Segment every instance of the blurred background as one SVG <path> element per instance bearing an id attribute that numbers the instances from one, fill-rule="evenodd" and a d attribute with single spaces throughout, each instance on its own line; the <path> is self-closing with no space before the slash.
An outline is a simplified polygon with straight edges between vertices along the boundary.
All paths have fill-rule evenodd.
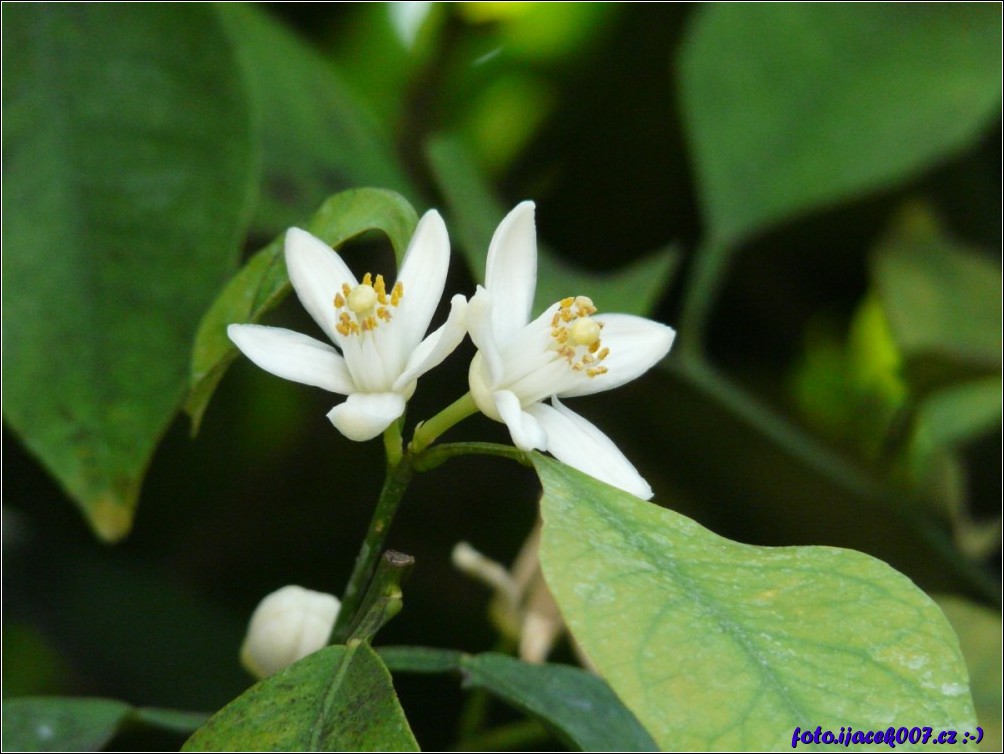
<path id="1" fill-rule="evenodd" d="M 305 222 L 328 195 L 361 185 L 395 189 L 416 206 L 442 210 L 455 247 L 448 292 L 473 292 L 494 226 L 520 199 L 536 200 L 543 290 L 558 295 L 590 294 L 601 311 L 634 311 L 677 327 L 677 342 L 665 363 L 623 389 L 573 403 L 617 442 L 656 490 L 655 500 L 736 541 L 764 545 L 831 545 L 862 550 L 890 563 L 941 600 L 968 653 L 993 672 L 973 690 L 986 726 L 1000 728 L 1001 228 L 1000 8 L 992 4 L 841 6 L 412 2 L 104 11 L 46 9 L 44 21 L 5 13 L 4 215 L 4 317 L 3 695 L 84 694 L 187 709 L 215 710 L 252 683 L 236 660 L 247 619 L 262 596 L 289 582 L 333 593 L 342 591 L 382 480 L 381 444 L 350 444 L 324 419 L 335 397 L 269 376 L 240 358 L 223 378 L 196 434 L 178 408 L 194 326 L 236 264 L 288 227 Z M 213 271 L 201 309 L 178 313 L 178 362 L 168 418 L 153 433 L 132 532 L 118 545 L 101 544 L 73 503 L 82 497 L 49 459 L 32 412 L 59 383 L 26 378 L 23 364 L 52 357 L 73 375 L 75 341 L 102 335 L 63 329 L 56 343 L 36 337 L 37 299 L 51 293 L 17 256 L 41 222 L 24 229 L 35 194 L 25 189 L 23 136 L 41 123 L 26 102 L 35 76 L 63 55 L 83 66 L 75 83 L 102 82 L 78 97 L 52 95 L 58 109 L 115 112 L 130 89 L 115 52 L 85 39 L 88 23 L 119 30 L 138 60 L 178 49 L 197 83 L 148 76 L 135 87 L 160 98 L 162 87 L 221 97 L 213 82 L 225 62 L 238 73 L 222 100 L 242 103 L 246 132 L 218 112 L 182 108 L 185 134 L 220 131 L 250 144 L 242 186 L 227 185 L 213 159 L 188 166 L 192 175 L 241 200 L 198 210 L 234 214 L 230 261 Z M 509 564 L 535 522 L 538 485 L 532 472 L 499 459 L 463 458 L 415 480 L 390 537 L 391 546 L 418 558 L 401 613 L 381 634 L 380 641 L 488 651 L 499 639 L 485 612 L 492 594 L 451 567 L 450 550 L 461 539 Z M 453 677 L 399 677 L 394 681 L 423 748 L 450 747 L 464 697 Z M 418 389 L 409 409 L 409 427 L 466 391 L 468 343 Z M 389 245 L 368 236 L 344 253 L 356 270 L 389 269 Z M 452 430 L 450 439 L 508 440 L 504 427 L 477 416 Z M 292 297 L 264 320 L 313 334 L 315 326 Z M 210 14 L 221 41 L 186 35 L 187 14 Z M 111 384 L 128 352 L 108 352 Z M 57 147 L 82 136 L 62 124 Z M 132 288 L 121 305 L 144 308 Z"/>

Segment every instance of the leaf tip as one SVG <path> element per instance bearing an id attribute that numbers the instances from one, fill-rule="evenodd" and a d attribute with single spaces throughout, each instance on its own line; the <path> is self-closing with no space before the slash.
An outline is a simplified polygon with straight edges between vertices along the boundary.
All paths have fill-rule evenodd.
<path id="1" fill-rule="evenodd" d="M 124 505 L 108 493 L 103 493 L 89 509 L 88 515 L 91 526 L 96 535 L 105 543 L 112 544 L 119 542 L 125 538 L 130 532 L 133 520 L 133 514 L 132 509 Z"/>

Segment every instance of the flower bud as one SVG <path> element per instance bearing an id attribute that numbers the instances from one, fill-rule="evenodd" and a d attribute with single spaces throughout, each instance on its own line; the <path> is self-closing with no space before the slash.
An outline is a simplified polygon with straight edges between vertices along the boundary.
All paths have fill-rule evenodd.
<path id="1" fill-rule="evenodd" d="M 266 596 L 254 611 L 240 655 L 243 665 L 258 678 L 264 678 L 326 646 L 340 608 L 340 600 L 329 594 L 310 590 L 290 584 Z"/>

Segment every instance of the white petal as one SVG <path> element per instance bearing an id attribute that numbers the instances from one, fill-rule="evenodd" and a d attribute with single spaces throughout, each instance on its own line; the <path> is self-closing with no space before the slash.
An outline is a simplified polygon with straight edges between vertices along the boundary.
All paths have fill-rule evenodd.
<path id="1" fill-rule="evenodd" d="M 498 344 L 493 331 L 492 320 L 494 304 L 493 296 L 485 288 L 478 286 L 475 294 L 468 303 L 466 314 L 467 326 L 472 340 L 484 359 L 493 384 L 498 384 L 503 378 L 504 367 Z"/>
<path id="2" fill-rule="evenodd" d="M 333 303 L 334 298 L 344 283 L 355 287 L 357 280 L 336 252 L 321 240 L 298 228 L 291 228 L 287 231 L 285 243 L 285 259 L 289 278 L 303 306 L 333 341 L 340 344 L 341 338 L 336 331 L 337 313 Z"/>
<path id="3" fill-rule="evenodd" d="M 637 378 L 656 364 L 670 351 L 676 332 L 666 325 L 636 316 L 624 314 L 598 314 L 594 318 L 604 324 L 601 334 L 602 345 L 610 349 L 609 355 L 601 364 L 607 368 L 607 373 L 590 378 L 584 376 L 574 387 L 557 392 L 562 397 L 570 397 L 595 393 L 615 388 Z"/>
<path id="4" fill-rule="evenodd" d="M 654 495 L 652 489 L 612 441 L 592 423 L 563 406 L 557 399 L 553 399 L 554 406 L 536 404 L 527 409 L 539 422 L 547 433 L 548 441 L 547 450 L 559 460 L 587 474 L 645 500 L 649 499 Z"/>
<path id="5" fill-rule="evenodd" d="M 408 353 L 423 339 L 442 296 L 448 271 L 450 247 L 446 226 L 437 211 L 429 210 L 420 220 L 406 252 L 397 278 L 403 287 L 403 296 L 394 315 L 393 327 L 397 333 L 403 350 Z"/>
<path id="6" fill-rule="evenodd" d="M 394 383 L 393 388 L 396 392 L 442 362 L 460 343 L 466 334 L 466 314 L 467 302 L 464 296 L 456 294 L 451 301 L 451 310 L 447 320 L 443 325 L 425 339 L 411 354 L 404 370 Z"/>
<path id="7" fill-rule="evenodd" d="M 237 347 L 256 365 L 279 377 L 345 395 L 355 392 L 355 387 L 344 360 L 332 346 L 296 332 L 284 329 L 257 325 L 235 325 L 228 326 L 228 335 Z"/>
<path id="8" fill-rule="evenodd" d="M 523 410 L 518 397 L 510 391 L 498 391 L 493 394 L 496 407 L 500 416 L 509 429 L 514 444 L 522 450 L 548 450 L 548 437 L 535 416 Z"/>
<path id="9" fill-rule="evenodd" d="M 486 265 L 485 286 L 492 294 L 497 306 L 493 316 L 494 333 L 498 342 L 502 343 L 529 322 L 536 284 L 537 266 L 537 252 L 534 214 L 536 205 L 530 201 L 524 201 L 511 211 L 502 221 L 495 232 L 489 248 Z"/>
<path id="10" fill-rule="evenodd" d="M 350 440 L 359 441 L 366 441 L 379 435 L 394 421 L 403 414 L 405 407 L 405 397 L 398 393 L 354 393 L 343 403 L 334 408 L 326 415 L 335 427 Z"/>

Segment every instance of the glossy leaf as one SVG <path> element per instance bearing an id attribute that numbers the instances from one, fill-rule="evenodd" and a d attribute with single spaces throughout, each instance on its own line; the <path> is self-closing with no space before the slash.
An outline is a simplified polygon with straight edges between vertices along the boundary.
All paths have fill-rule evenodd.
<path id="1" fill-rule="evenodd" d="M 284 233 L 253 256 L 222 290 L 202 320 L 195 341 L 192 357 L 190 390 L 186 406 L 196 432 L 213 391 L 239 352 L 228 338 L 226 329 L 229 324 L 255 322 L 280 303 L 291 290 L 283 256 Z M 399 264 L 417 223 L 417 215 L 409 203 L 397 193 L 380 189 L 356 189 L 337 194 L 326 201 L 306 226 L 307 230 L 334 247 L 371 230 L 380 230 L 390 239 Z"/>
<path id="2" fill-rule="evenodd" d="M 980 748 L 984 751 L 1000 751 L 1004 742 L 1004 727 L 1002 723 L 1002 648 L 1001 644 L 1002 622 L 1000 613 L 959 597 L 944 595 L 936 598 L 939 605 L 957 633 L 969 672 L 970 684 L 980 725 L 984 728 L 985 736 Z"/>
<path id="3" fill-rule="evenodd" d="M 330 645 L 256 684 L 217 713 L 184 744 L 183 751 L 417 751 L 418 747 L 395 694 L 387 668 L 370 647 L 364 643 L 351 647 Z"/>
<path id="4" fill-rule="evenodd" d="M 704 212 L 714 237 L 735 241 L 788 217 L 910 178 L 939 160 L 971 144 L 999 113 L 1001 18 L 995 7 L 982 4 L 928 5 L 921 14 L 906 5 L 787 4 L 706 5 L 695 16 L 683 47 L 680 68 L 682 98 Z"/>
<path id="5" fill-rule="evenodd" d="M 635 717 L 623 704 L 602 679 L 578 667 L 549 663 L 531 664 L 503 654 L 493 653 L 469 655 L 451 650 L 401 646 L 380 648 L 379 655 L 393 672 L 422 673 L 462 672 L 465 687 L 482 689 L 539 719 L 570 745 L 584 751 L 656 751 L 655 743 Z"/>
<path id="6" fill-rule="evenodd" d="M 355 100 L 333 64 L 260 7 L 235 3 L 224 3 L 217 6 L 241 62 L 258 119 L 262 151 L 262 189 L 252 228 L 266 238 L 292 225 L 302 223 L 327 196 L 344 189 L 372 185 L 412 194 L 410 184 L 395 158 L 390 140 L 381 130 L 377 121 Z"/>
<path id="7" fill-rule="evenodd" d="M 658 747 L 647 732 L 602 679 L 580 668 L 550 663 L 531 664 L 500 654 L 488 653 L 465 658 L 462 664 L 466 685 L 482 688 L 539 718 L 568 743 L 584 751 L 657 751 Z"/>
<path id="8" fill-rule="evenodd" d="M 97 535 L 111 542 L 128 534 L 145 467 L 182 398 L 191 342 L 199 317 L 236 261 L 254 178 L 249 111 L 238 67 L 217 17 L 211 7 L 28 4 L 3 6 L 4 120 L 3 265 L 4 415 L 11 426 L 84 511 Z"/>
<path id="9" fill-rule="evenodd" d="M 670 282 L 680 256 L 673 250 L 662 250 L 618 270 L 595 274 L 574 266 L 546 248 L 538 237 L 538 274 L 534 311 L 539 312 L 551 304 L 569 295 L 590 295 L 603 311 L 647 315 L 652 313 Z M 473 274 L 482 283 L 489 245 L 495 229 L 507 212 L 493 195 L 487 182 L 459 140 L 449 137 L 440 137 L 430 142 L 427 152 L 430 162 L 451 213 L 451 233 L 455 236 Z"/>
<path id="10" fill-rule="evenodd" d="M 27 697 L 5 700 L 3 707 L 3 750 L 38 751 L 100 751 L 125 725 L 137 725 L 181 733 L 191 732 L 206 720 L 204 714 L 149 708 L 136 708 L 123 702 L 98 698 L 46 697 Z"/>
<path id="11" fill-rule="evenodd" d="M 953 630 L 935 605 L 905 577 L 878 560 L 858 552 L 826 547 L 757 548 L 723 539 L 685 517 L 617 490 L 538 454 L 533 460 L 544 485 L 541 559 L 544 575 L 575 637 L 613 689 L 664 749 L 789 748 L 795 727 L 838 730 L 850 722 L 858 729 L 879 729 L 910 720 L 957 730 L 973 730 L 975 719 L 963 661 Z"/>

